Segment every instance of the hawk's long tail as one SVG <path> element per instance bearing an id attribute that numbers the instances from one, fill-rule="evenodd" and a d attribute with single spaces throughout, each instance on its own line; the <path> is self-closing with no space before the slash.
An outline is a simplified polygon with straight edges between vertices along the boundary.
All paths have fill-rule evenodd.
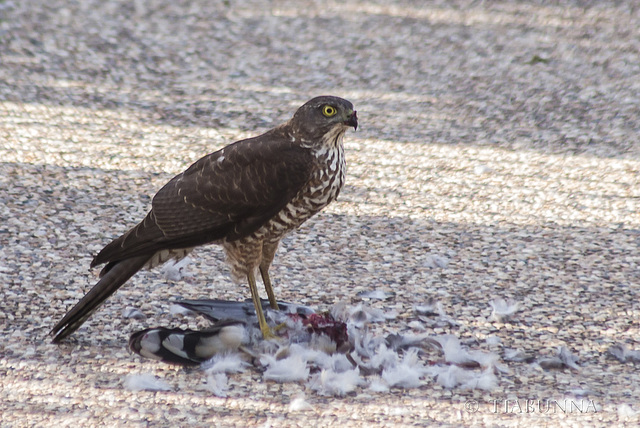
<path id="1" fill-rule="evenodd" d="M 55 325 L 50 334 L 53 336 L 52 342 L 56 344 L 71 334 L 80 327 L 99 306 L 103 302 L 114 293 L 130 278 L 146 264 L 151 258 L 147 255 L 130 258 L 114 263 L 104 274 L 93 288 L 66 314 L 62 320 Z"/>

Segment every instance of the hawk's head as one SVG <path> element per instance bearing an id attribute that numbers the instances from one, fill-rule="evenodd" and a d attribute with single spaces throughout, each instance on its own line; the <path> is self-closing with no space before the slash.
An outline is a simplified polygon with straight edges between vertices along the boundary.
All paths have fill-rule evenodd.
<path id="1" fill-rule="evenodd" d="M 344 99 L 333 96 L 320 96 L 310 100 L 298 109 L 289 123 L 298 137 L 310 141 L 318 141 L 328 134 L 336 136 L 342 134 L 350 127 L 357 129 L 357 115 L 352 103 Z"/>

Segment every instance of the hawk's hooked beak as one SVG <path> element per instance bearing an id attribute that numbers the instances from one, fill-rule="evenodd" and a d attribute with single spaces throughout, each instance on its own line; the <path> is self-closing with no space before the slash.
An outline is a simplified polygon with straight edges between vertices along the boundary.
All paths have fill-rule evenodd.
<path id="1" fill-rule="evenodd" d="M 357 113 L 358 112 L 354 111 L 353 112 L 350 116 L 344 123 L 344 125 L 354 127 L 354 130 L 357 130 L 358 123 L 357 118 Z"/>

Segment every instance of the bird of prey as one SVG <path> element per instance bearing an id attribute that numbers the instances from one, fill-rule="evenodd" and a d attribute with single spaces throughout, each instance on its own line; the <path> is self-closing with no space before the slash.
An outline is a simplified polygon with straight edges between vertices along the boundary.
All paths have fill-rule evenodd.
<path id="1" fill-rule="evenodd" d="M 235 142 L 198 160 L 186 170 L 169 181 L 153 198 L 151 210 L 141 222 L 102 249 L 92 261 L 91 267 L 104 264 L 99 281 L 52 329 L 53 342 L 57 343 L 78 329 L 101 304 L 139 270 L 154 267 L 172 259 L 182 259 L 195 247 L 213 243 L 222 245 L 234 279 L 248 281 L 258 321 L 264 337 L 272 336 L 264 316 L 254 274 L 259 270 L 272 308 L 278 308 L 268 271 L 280 241 L 283 237 L 337 198 L 345 179 L 344 134 L 349 127 L 358 128 L 357 116 L 351 102 L 335 96 L 321 96 L 312 99 L 300 107 L 289 121 L 259 136 Z"/>

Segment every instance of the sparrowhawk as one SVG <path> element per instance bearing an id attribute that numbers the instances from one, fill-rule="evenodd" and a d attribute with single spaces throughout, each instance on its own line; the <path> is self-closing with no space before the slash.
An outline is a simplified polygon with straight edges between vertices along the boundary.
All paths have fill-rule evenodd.
<path id="1" fill-rule="evenodd" d="M 312 99 L 300 107 L 289 121 L 259 136 L 235 142 L 202 158 L 167 183 L 152 199 L 152 208 L 143 221 L 107 245 L 92 261 L 91 267 L 104 264 L 99 281 L 52 329 L 53 342 L 59 342 L 80 327 L 99 305 L 142 268 L 151 268 L 172 259 L 184 258 L 194 247 L 213 243 L 222 244 L 234 279 L 247 279 L 262 333 L 266 337 L 271 335 L 263 314 L 255 278 L 256 270 L 260 271 L 271 307 L 277 306 L 268 271 L 280 241 L 284 236 L 336 199 L 345 181 L 345 164 L 343 137 L 349 127 L 357 128 L 357 116 L 351 102 L 334 96 L 321 96 Z"/>

